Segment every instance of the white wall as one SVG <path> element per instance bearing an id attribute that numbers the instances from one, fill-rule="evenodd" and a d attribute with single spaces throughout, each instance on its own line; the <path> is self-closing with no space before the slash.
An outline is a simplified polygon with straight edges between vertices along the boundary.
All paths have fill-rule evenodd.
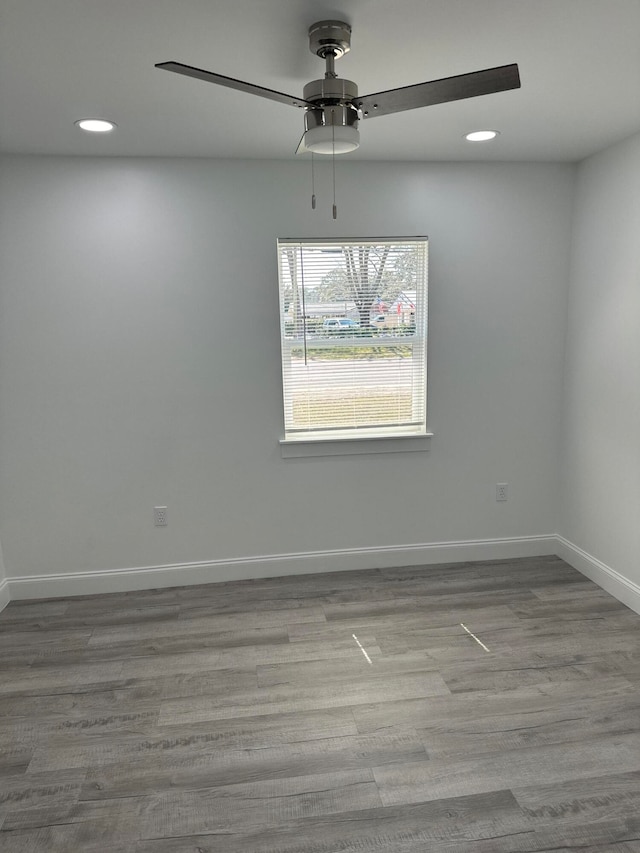
<path id="1" fill-rule="evenodd" d="M 0 524 L 8 576 L 14 578 L 338 549 L 542 535 L 556 533 L 564 336 L 574 167 L 548 164 L 446 164 L 338 162 L 338 222 L 331 221 L 330 164 L 318 166 L 319 210 L 311 212 L 309 162 L 263 162 L 11 157 L 2 159 L 0 260 L 2 279 L 0 310 Z M 426 234 L 430 237 L 429 427 L 435 434 L 430 452 L 283 461 L 277 442 L 282 432 L 276 254 L 277 236 L 388 236 Z M 153 528 L 152 506 L 168 505 L 168 528 Z M 495 503 L 495 482 L 509 482 L 509 502 Z"/>
<path id="2" fill-rule="evenodd" d="M 575 548 L 583 552 L 579 566 L 607 585 L 625 600 L 624 588 L 635 595 L 625 599 L 637 609 L 640 599 L 640 134 L 583 162 L 578 169 L 569 304 L 565 392 L 565 414 L 563 444 L 563 493 L 560 532 Z"/>

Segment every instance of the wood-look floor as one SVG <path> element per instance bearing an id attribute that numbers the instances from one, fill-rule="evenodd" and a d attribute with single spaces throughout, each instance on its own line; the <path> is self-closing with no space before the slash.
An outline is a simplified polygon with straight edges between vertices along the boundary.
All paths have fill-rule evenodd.
<path id="1" fill-rule="evenodd" d="M 459 853 L 511 853 L 561 851 L 628 853 L 640 851 L 640 618 L 554 556 L 535 559 L 313 575 L 43 601 L 13 602 L 0 616 L 0 849 L 6 853 Z"/>

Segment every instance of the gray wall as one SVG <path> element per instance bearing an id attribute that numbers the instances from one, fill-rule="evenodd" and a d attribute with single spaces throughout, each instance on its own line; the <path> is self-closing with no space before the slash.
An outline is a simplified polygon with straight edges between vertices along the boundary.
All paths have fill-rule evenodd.
<path id="1" fill-rule="evenodd" d="M 338 222 L 330 220 L 329 163 L 318 166 L 319 210 L 311 212 L 309 163 L 11 157 L 2 159 L 0 262 L 2 285 L 0 309 L 0 527 L 9 578 L 299 552 L 549 534 L 557 530 L 564 342 L 574 168 L 568 165 L 338 163 Z M 282 431 L 277 280 L 275 241 L 278 236 L 386 236 L 419 234 L 430 236 L 429 427 L 435 434 L 430 452 L 283 461 L 277 443 Z M 169 527 L 152 526 L 152 506 L 168 505 Z M 509 502 L 495 503 L 495 482 L 509 482 Z"/>
<path id="2" fill-rule="evenodd" d="M 578 173 L 574 226 L 572 270 L 569 293 L 569 321 L 567 337 L 564 432 L 562 449 L 563 469 L 561 532 L 570 542 L 639 587 L 640 583 L 640 134 L 581 163 Z"/>

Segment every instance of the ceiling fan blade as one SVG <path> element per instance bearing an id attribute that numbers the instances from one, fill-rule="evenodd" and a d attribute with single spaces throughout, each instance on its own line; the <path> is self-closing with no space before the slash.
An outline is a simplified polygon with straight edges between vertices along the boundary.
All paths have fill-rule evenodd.
<path id="1" fill-rule="evenodd" d="M 311 106 L 310 102 L 300 98 L 263 87 L 176 62 L 165 62 L 154 65 L 158 68 L 213 83 L 244 92 L 297 107 Z"/>
<path id="2" fill-rule="evenodd" d="M 436 104 L 519 88 L 520 81 L 517 63 L 445 78 L 363 96 L 353 100 L 357 107 L 363 111 L 363 118 L 369 118 Z"/>

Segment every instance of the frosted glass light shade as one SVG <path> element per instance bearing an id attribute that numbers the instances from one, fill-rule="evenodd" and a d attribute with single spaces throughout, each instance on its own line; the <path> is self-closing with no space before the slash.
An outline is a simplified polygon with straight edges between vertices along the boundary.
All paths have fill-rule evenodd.
<path id="1" fill-rule="evenodd" d="M 358 130 L 349 126 L 335 125 L 311 127 L 304 135 L 304 147 L 316 154 L 323 154 L 327 155 L 348 153 L 357 149 L 360 143 L 360 135 Z"/>

